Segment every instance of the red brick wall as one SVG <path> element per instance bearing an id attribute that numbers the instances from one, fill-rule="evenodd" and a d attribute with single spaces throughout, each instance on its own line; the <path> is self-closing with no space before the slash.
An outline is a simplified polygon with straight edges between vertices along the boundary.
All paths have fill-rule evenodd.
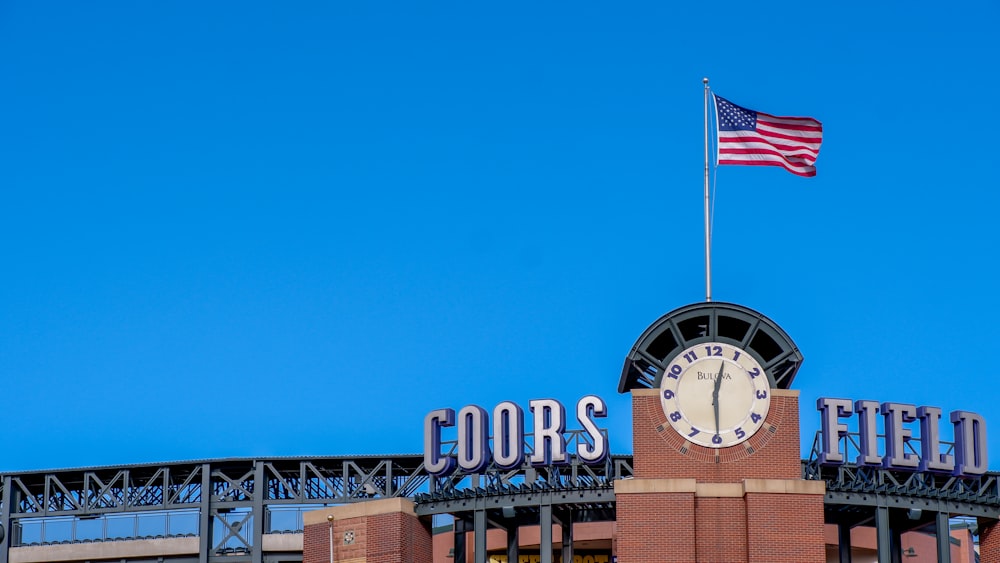
<path id="1" fill-rule="evenodd" d="M 748 562 L 753 563 L 778 563 L 823 562 L 826 558 L 823 495 L 748 493 L 745 496 L 747 532 Z"/>
<path id="2" fill-rule="evenodd" d="M 698 561 L 713 562 L 736 562 L 747 561 L 747 517 L 743 498 L 695 498 L 696 520 L 696 548 Z"/>
<path id="3" fill-rule="evenodd" d="M 412 514 L 396 512 L 334 520 L 334 559 L 338 562 L 354 560 L 369 563 L 432 563 L 432 541 L 429 527 Z M 329 524 L 305 525 L 303 537 L 303 563 L 329 563 Z M 345 532 L 354 532 L 353 543 L 345 544 Z"/>
<path id="4" fill-rule="evenodd" d="M 980 559 L 982 563 L 1000 563 L 1000 524 L 997 520 L 980 518 L 978 523 L 980 542 Z"/>
<path id="5" fill-rule="evenodd" d="M 717 450 L 688 443 L 670 427 L 662 410 L 657 391 L 633 391 L 633 467 L 636 481 L 629 494 L 617 494 L 616 552 L 620 563 L 646 563 L 654 561 L 788 563 L 825 562 L 823 494 L 796 494 L 802 489 L 797 485 L 786 489 L 783 482 L 802 482 L 797 393 L 775 392 L 764 427 L 749 440 L 735 447 Z M 693 478 L 698 484 L 694 493 L 638 492 L 643 484 Z M 751 487 L 745 483 L 747 479 L 759 480 Z M 768 488 L 776 482 L 778 491 Z"/>
<path id="6" fill-rule="evenodd" d="M 616 534 L 614 544 L 619 563 L 683 562 L 689 563 L 695 560 L 695 546 L 692 540 L 695 533 L 695 502 L 694 493 L 641 493 L 616 495 L 617 515 Z"/>
<path id="7" fill-rule="evenodd" d="M 314 563 L 329 562 L 329 530 L 328 525 L 322 524 L 304 525 L 303 540 L 303 561 Z"/>
<path id="8" fill-rule="evenodd" d="M 366 555 L 367 563 L 430 563 L 432 559 L 432 539 L 429 530 L 415 516 L 398 513 L 393 513 L 370 517 L 367 528 L 368 534 Z"/>
<path id="9" fill-rule="evenodd" d="M 742 444 L 721 451 L 689 443 L 669 426 L 656 393 L 633 393 L 633 469 L 636 478 L 694 478 L 701 482 L 736 482 L 748 478 L 781 479 L 801 479 L 801 465 L 798 416 L 798 397 L 774 394 L 764 426 L 757 434 Z"/>

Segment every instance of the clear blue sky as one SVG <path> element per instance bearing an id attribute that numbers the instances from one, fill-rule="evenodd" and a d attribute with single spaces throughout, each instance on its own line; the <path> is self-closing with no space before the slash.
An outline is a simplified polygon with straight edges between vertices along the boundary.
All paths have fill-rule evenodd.
<path id="1" fill-rule="evenodd" d="M 997 95 L 997 3 L 747 3 L 330 2 L 8 2 L 0 4 L 0 368 L 4 400 L 0 471 L 239 456 L 419 453 L 424 415 L 432 409 L 553 397 L 570 404 L 592 392 L 608 400 L 612 451 L 631 451 L 629 398 L 615 393 L 622 362 L 638 335 L 665 312 L 704 299 L 702 200 L 702 77 L 709 76 L 716 92 L 742 105 L 778 115 L 812 115 L 825 124 L 817 178 L 799 178 L 778 168 L 719 167 L 714 224 L 714 298 L 761 310 L 789 333 L 807 358 L 794 384 L 801 392 L 804 456 L 818 423 L 817 396 L 862 398 L 977 411 L 987 418 L 994 469 L 1000 468 L 1000 397 L 994 352 L 1000 349 L 997 212 L 1000 202 L 989 114 L 976 112 Z"/>

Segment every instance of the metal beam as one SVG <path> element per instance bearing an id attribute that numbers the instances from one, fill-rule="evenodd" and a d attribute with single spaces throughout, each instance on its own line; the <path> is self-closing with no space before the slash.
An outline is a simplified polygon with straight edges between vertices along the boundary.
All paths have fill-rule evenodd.
<path id="1" fill-rule="evenodd" d="M 937 512 L 935 516 L 937 559 L 938 563 L 951 563 L 951 543 L 949 514 L 945 512 Z"/>
<path id="2" fill-rule="evenodd" d="M 574 561 L 573 552 L 574 554 L 573 543 L 573 510 L 571 507 L 563 510 L 561 518 L 562 540 L 562 554 L 561 561 L 566 562 L 570 562 Z"/>
<path id="3" fill-rule="evenodd" d="M 552 531 L 553 521 L 551 504 L 545 504 L 540 507 L 539 514 L 540 540 L 540 563 L 553 563 L 553 544 Z"/>
<path id="4" fill-rule="evenodd" d="M 208 563 L 209 552 L 211 547 L 211 523 L 212 505 L 211 482 L 211 466 L 207 463 L 201 464 L 201 478 L 199 512 L 199 563 Z"/>
<path id="5" fill-rule="evenodd" d="M 519 561 L 519 527 L 516 521 L 510 520 L 505 528 L 507 536 L 507 559 L 508 563 L 514 563 Z"/>
<path id="6" fill-rule="evenodd" d="M 466 536 L 468 529 L 467 519 L 456 517 L 454 524 L 454 540 L 453 557 L 454 563 L 466 563 Z"/>
<path id="7" fill-rule="evenodd" d="M 4 476 L 2 484 L 2 507 L 0 507 L 0 525 L 2 525 L 2 531 L 3 537 L 0 541 L 0 563 L 8 563 L 9 559 L 9 548 L 12 544 L 13 540 L 13 529 L 11 517 L 11 508 L 14 502 L 11 480 L 11 476 Z"/>
<path id="8" fill-rule="evenodd" d="M 482 509 L 475 511 L 473 515 L 474 525 L 474 563 L 487 563 L 487 524 L 486 511 Z"/>
<path id="9" fill-rule="evenodd" d="M 851 563 L 851 531 L 852 527 L 848 524 L 842 522 L 838 524 L 838 544 L 839 563 Z"/>
<path id="10" fill-rule="evenodd" d="M 264 469 L 264 463 L 255 460 L 253 474 L 254 484 L 252 502 L 252 532 L 251 563 L 263 563 L 263 534 L 266 509 L 264 504 L 264 500 L 267 495 L 267 487 L 265 486 Z"/>
<path id="11" fill-rule="evenodd" d="M 889 508 L 884 506 L 878 506 L 876 510 L 877 559 L 879 563 L 893 563 L 892 558 L 892 542 L 889 513 Z"/>

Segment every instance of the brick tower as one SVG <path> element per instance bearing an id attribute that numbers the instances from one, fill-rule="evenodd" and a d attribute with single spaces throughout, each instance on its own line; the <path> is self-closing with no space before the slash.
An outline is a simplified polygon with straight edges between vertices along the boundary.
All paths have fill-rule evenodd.
<path id="1" fill-rule="evenodd" d="M 634 478 L 616 483 L 617 523 L 617 554 L 619 563 L 678 562 L 731 563 L 741 561 L 767 563 L 825 562 L 824 519 L 824 482 L 802 480 L 799 432 L 798 391 L 788 389 L 803 358 L 785 332 L 767 318 L 745 307 L 721 303 L 703 303 L 683 307 L 664 316 L 642 333 L 626 360 L 618 391 L 632 393 Z"/>

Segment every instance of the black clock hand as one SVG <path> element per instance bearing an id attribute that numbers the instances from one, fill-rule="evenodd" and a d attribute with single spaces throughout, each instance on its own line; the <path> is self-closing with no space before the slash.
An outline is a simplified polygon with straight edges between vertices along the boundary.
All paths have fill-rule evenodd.
<path id="1" fill-rule="evenodd" d="M 720 414 L 719 416 L 720 409 L 719 400 L 719 396 L 721 384 L 723 377 L 725 363 L 723 359 L 720 366 L 720 370 L 714 383 L 713 394 L 712 392 L 714 413 L 716 435 L 719 435 L 719 422 Z"/>

